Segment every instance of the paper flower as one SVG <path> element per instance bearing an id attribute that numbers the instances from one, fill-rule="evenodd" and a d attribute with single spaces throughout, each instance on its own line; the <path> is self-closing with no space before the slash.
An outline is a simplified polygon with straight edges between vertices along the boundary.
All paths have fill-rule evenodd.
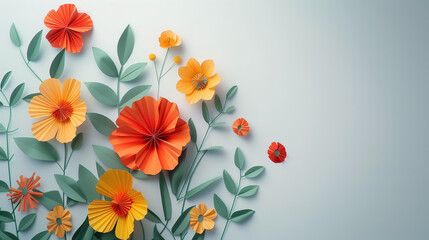
<path id="1" fill-rule="evenodd" d="M 200 65 L 196 59 L 192 58 L 187 62 L 187 66 L 181 67 L 179 69 L 179 75 L 181 78 L 176 85 L 176 89 L 180 92 L 186 95 L 186 99 L 188 103 L 193 104 L 197 102 L 201 99 L 208 100 L 212 99 L 215 92 L 215 87 L 221 80 L 218 74 L 213 75 L 214 70 L 215 66 L 213 60 L 206 60 Z"/>
<path id="2" fill-rule="evenodd" d="M 89 225 L 98 232 L 106 233 L 112 231 L 116 224 L 115 236 L 120 239 L 128 239 L 130 235 L 134 230 L 134 220 L 140 220 L 144 218 L 147 213 L 147 202 L 141 193 L 133 189 L 132 190 L 133 179 L 132 175 L 126 171 L 111 169 L 105 172 L 100 178 L 96 188 L 97 192 L 113 200 L 111 201 L 99 200 L 95 200 L 89 204 L 88 211 Z"/>
<path id="3" fill-rule="evenodd" d="M 61 82 L 57 79 L 52 78 L 44 81 L 39 88 L 41 95 L 35 96 L 31 101 L 29 107 L 29 115 L 33 118 L 38 118 L 45 117 L 45 118 L 33 124 L 32 131 L 35 138 L 40 141 L 48 141 L 56 136 L 57 140 L 62 143 L 71 142 L 76 135 L 76 127 L 80 126 L 85 120 L 85 116 L 87 109 L 85 102 L 79 98 L 80 96 L 80 89 L 81 83 L 75 79 L 67 79 L 64 83 L 63 87 L 61 87 Z"/>
<path id="4" fill-rule="evenodd" d="M 235 133 L 239 136 L 244 136 L 248 134 L 249 130 L 249 126 L 247 121 L 243 118 L 239 118 L 233 123 L 232 128 Z"/>
<path id="5" fill-rule="evenodd" d="M 149 54 L 148 58 L 150 59 L 148 60 L 155 61 L 156 59 L 156 55 L 154 53 L 150 53 L 152 54 Z"/>
<path id="6" fill-rule="evenodd" d="M 50 30 L 46 36 L 47 40 L 51 43 L 52 47 L 64 49 L 69 52 L 75 53 L 81 51 L 83 44 L 81 33 L 86 32 L 92 29 L 93 23 L 90 17 L 85 13 L 78 13 L 75 4 L 64 4 L 59 7 L 57 11 L 52 10 L 45 16 L 44 23 Z"/>
<path id="7" fill-rule="evenodd" d="M 199 206 L 198 207 L 194 207 L 190 212 L 190 225 L 196 233 L 201 234 L 206 230 L 214 229 L 215 223 L 213 220 L 217 215 L 216 211 L 213 209 L 208 209 L 207 211 L 207 208 L 205 204 L 199 204 Z"/>
<path id="8" fill-rule="evenodd" d="M 40 192 L 33 191 L 41 185 L 37 182 L 41 179 L 38 175 L 34 180 L 35 172 L 33 175 L 29 178 L 25 177 L 25 179 L 22 174 L 20 177 L 20 181 L 17 181 L 19 189 L 17 189 L 10 187 L 9 191 L 12 192 L 7 194 L 8 197 L 11 197 L 7 200 L 12 200 L 14 205 L 19 201 L 19 206 L 18 211 L 21 211 L 22 206 L 25 213 L 30 205 L 31 208 L 37 208 L 36 202 L 38 205 L 39 201 L 33 196 L 39 196 L 40 198 L 44 194 Z"/>
<path id="9" fill-rule="evenodd" d="M 188 124 L 181 119 L 177 105 L 161 97 L 159 101 L 149 96 L 146 96 L 132 104 L 132 107 L 125 107 L 121 112 L 119 117 L 116 122 L 118 129 L 114 131 L 109 138 L 114 150 L 119 156 L 123 164 L 131 169 L 138 169 L 142 171 L 146 174 L 154 175 L 159 173 L 161 169 L 168 170 L 174 169 L 178 163 L 178 157 L 182 154 L 182 149 L 190 140 L 190 133 Z"/>
<path id="10" fill-rule="evenodd" d="M 287 155 L 287 154 L 286 150 L 284 146 L 278 142 L 273 142 L 270 146 L 267 152 L 270 159 L 275 163 L 279 163 L 284 161 Z"/>
<path id="11" fill-rule="evenodd" d="M 163 48 L 168 48 L 177 46 L 181 45 L 181 40 L 180 36 L 175 34 L 173 31 L 169 30 L 162 32 L 160 38 L 159 36 L 160 47 Z"/>
<path id="12" fill-rule="evenodd" d="M 53 210 L 48 213 L 46 217 L 49 222 L 47 225 L 47 228 L 49 232 L 54 233 L 57 237 L 62 238 L 65 236 L 65 232 L 69 232 L 72 228 L 72 224 L 70 220 L 71 218 L 71 214 L 69 210 L 63 208 L 63 206 L 55 206 Z"/>

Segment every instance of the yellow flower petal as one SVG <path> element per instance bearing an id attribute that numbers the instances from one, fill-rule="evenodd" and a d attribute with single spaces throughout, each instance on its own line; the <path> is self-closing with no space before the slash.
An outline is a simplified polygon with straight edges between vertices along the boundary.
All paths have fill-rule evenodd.
<path id="1" fill-rule="evenodd" d="M 29 108 L 29 114 L 31 118 L 37 118 L 50 116 L 56 109 L 54 105 L 52 105 L 50 101 L 42 95 L 34 96 L 30 103 Z"/>
<path id="2" fill-rule="evenodd" d="M 80 95 L 80 90 L 81 84 L 78 80 L 70 78 L 65 81 L 63 85 L 63 95 L 62 97 L 63 101 L 68 102 L 72 104 L 79 99 Z"/>
<path id="3" fill-rule="evenodd" d="M 209 230 L 214 228 L 215 224 L 216 223 L 212 220 L 208 219 L 204 219 L 202 223 L 200 224 L 202 224 L 204 229 Z"/>
<path id="4" fill-rule="evenodd" d="M 71 142 L 76 135 L 76 128 L 69 119 L 68 121 L 61 122 L 59 128 L 57 136 L 57 140 L 61 143 L 64 143 Z"/>
<path id="5" fill-rule="evenodd" d="M 201 67 L 197 60 L 193 58 L 192 59 L 191 57 L 187 63 L 187 67 L 191 68 L 194 73 L 201 73 Z"/>
<path id="6" fill-rule="evenodd" d="M 55 137 L 55 135 L 59 129 L 60 123 L 56 121 L 53 117 L 48 117 L 46 118 L 32 124 L 32 132 L 35 138 L 39 141 L 47 141 Z"/>
<path id="7" fill-rule="evenodd" d="M 132 175 L 127 172 L 123 170 L 108 169 L 100 178 L 96 188 L 97 188 L 97 192 L 101 194 L 110 198 L 114 197 L 115 193 L 120 192 L 128 192 L 130 191 L 132 187 L 133 181 Z"/>
<path id="8" fill-rule="evenodd" d="M 72 227 L 72 223 L 71 222 L 66 220 L 62 220 L 62 224 L 61 226 L 66 232 L 71 231 Z"/>
<path id="9" fill-rule="evenodd" d="M 73 126 L 77 127 L 79 126 L 85 121 L 86 117 L 87 107 L 84 101 L 79 99 L 72 104 L 73 112 L 73 113 L 70 117 L 70 121 L 71 121 Z"/>
<path id="10" fill-rule="evenodd" d="M 128 239 L 130 235 L 134 230 L 134 219 L 132 215 L 130 214 L 125 215 L 127 216 L 123 216 L 119 217 L 116 227 L 115 234 L 116 237 L 123 240 Z"/>
<path id="11" fill-rule="evenodd" d="M 147 203 L 143 195 L 139 192 L 133 189 L 131 189 L 128 193 L 129 197 L 131 198 L 133 203 L 132 204 L 130 211 L 133 216 L 136 220 L 140 220 L 144 218 L 147 213 Z"/>
<path id="12" fill-rule="evenodd" d="M 183 80 L 179 80 L 176 85 L 176 89 L 180 92 L 184 94 L 191 94 L 195 89 L 195 88 L 191 83 L 190 81 Z"/>
<path id="13" fill-rule="evenodd" d="M 215 68 L 215 64 L 214 64 L 213 60 L 209 59 L 210 60 L 205 60 L 201 65 L 201 73 L 207 77 L 208 77 L 212 76 Z"/>
<path id="14" fill-rule="evenodd" d="M 61 99 L 62 94 L 61 89 L 61 83 L 58 79 L 52 78 L 51 78 L 42 82 L 39 88 L 40 92 L 50 103 L 50 105 L 54 106 L 58 105 L 59 99 Z"/>
<path id="15" fill-rule="evenodd" d="M 63 238 L 65 234 L 65 233 L 64 229 L 59 226 L 58 226 L 55 231 L 55 235 L 60 238 Z"/>
<path id="16" fill-rule="evenodd" d="M 213 219 L 217 217 L 217 214 L 215 210 L 213 209 L 208 209 L 203 215 L 205 219 Z"/>
<path id="17" fill-rule="evenodd" d="M 99 200 L 95 200 L 89 204 L 88 209 L 88 214 L 89 224 L 92 228 L 98 232 L 106 233 L 112 231 L 118 219 L 118 217 L 115 213 L 112 207 L 112 203 L 107 201 Z"/>
<path id="18" fill-rule="evenodd" d="M 186 66 L 184 67 L 179 67 L 178 74 L 179 72 L 179 76 L 183 79 L 188 80 L 190 81 L 193 78 L 196 73 L 197 75 L 197 72 L 194 72 L 192 69 L 192 68 Z"/>
<path id="19" fill-rule="evenodd" d="M 221 79 L 219 75 L 217 74 L 214 75 L 208 78 L 208 83 L 206 87 L 207 88 L 213 88 L 220 83 Z"/>

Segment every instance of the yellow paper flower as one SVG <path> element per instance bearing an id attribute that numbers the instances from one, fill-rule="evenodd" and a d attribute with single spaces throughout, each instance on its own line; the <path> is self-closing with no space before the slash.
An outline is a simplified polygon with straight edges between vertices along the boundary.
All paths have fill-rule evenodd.
<path id="1" fill-rule="evenodd" d="M 169 30 L 162 32 L 160 38 L 159 36 L 160 47 L 164 48 L 168 48 L 177 46 L 181 45 L 181 40 L 180 36 L 175 34 L 173 31 Z"/>
<path id="2" fill-rule="evenodd" d="M 57 237 L 62 238 L 64 237 L 65 233 L 71 231 L 72 227 L 72 223 L 70 222 L 71 216 L 71 212 L 70 214 L 69 210 L 65 210 L 62 206 L 57 206 L 51 211 L 50 211 L 46 217 L 49 221 L 48 225 L 47 223 L 47 228 L 49 232 L 54 233 Z"/>
<path id="3" fill-rule="evenodd" d="M 179 56 L 175 56 L 173 59 L 174 63 L 179 64 L 181 62 L 181 58 Z"/>
<path id="4" fill-rule="evenodd" d="M 140 220 L 144 218 L 147 213 L 147 202 L 141 193 L 133 189 L 132 190 L 133 179 L 132 175 L 126 171 L 111 169 L 101 176 L 96 187 L 98 193 L 112 199 L 112 201 L 99 200 L 95 200 L 89 204 L 88 211 L 89 225 L 98 232 L 106 233 L 112 231 L 116 224 L 115 236 L 120 239 L 128 239 L 130 235 L 134 230 L 134 220 Z"/>
<path id="5" fill-rule="evenodd" d="M 196 233 L 201 234 L 206 230 L 214 229 L 215 223 L 213 220 L 217 215 L 216 211 L 213 209 L 208 209 L 207 211 L 207 208 L 205 204 L 199 204 L 199 206 L 198 207 L 194 207 L 190 212 L 190 225 Z"/>
<path id="6" fill-rule="evenodd" d="M 152 54 L 149 54 L 149 60 L 154 61 L 156 60 L 156 55 L 154 53 L 150 53 Z"/>
<path id="7" fill-rule="evenodd" d="M 76 128 L 82 124 L 85 120 L 85 116 L 87 109 L 85 102 L 80 99 L 80 89 L 81 83 L 75 79 L 67 79 L 62 88 L 61 83 L 58 79 L 51 78 L 44 81 L 39 88 L 41 95 L 34 97 L 31 101 L 29 107 L 29 115 L 33 118 L 45 118 L 37 122 L 32 125 L 32 131 L 35 138 L 40 141 L 48 141 L 56 136 L 57 140 L 62 143 L 71 142 L 76 135 Z"/>
<path id="8" fill-rule="evenodd" d="M 200 65 L 196 59 L 192 58 L 187 62 L 187 66 L 181 67 L 179 69 L 179 75 L 182 79 L 177 82 L 176 88 L 178 91 L 186 95 L 186 99 L 188 103 L 193 104 L 197 102 L 201 99 L 208 100 L 212 99 L 215 92 L 215 87 L 221 80 L 218 74 L 213 75 L 214 70 L 215 66 L 213 60 L 206 60 Z"/>

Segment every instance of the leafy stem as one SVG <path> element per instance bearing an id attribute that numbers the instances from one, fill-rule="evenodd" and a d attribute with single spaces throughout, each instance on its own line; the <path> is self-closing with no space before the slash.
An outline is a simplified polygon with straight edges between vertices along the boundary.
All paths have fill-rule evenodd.
<path id="1" fill-rule="evenodd" d="M 120 105 L 120 81 L 123 69 L 123 65 L 121 65 L 120 70 L 118 75 L 117 86 L 117 97 L 118 111 L 118 115 L 119 115 L 121 110 Z"/>
<path id="2" fill-rule="evenodd" d="M 161 65 L 161 69 L 159 73 L 159 75 L 156 66 L 155 62 L 154 64 L 157 77 L 157 88 L 158 86 L 157 93 L 157 99 L 159 99 L 160 91 L 160 82 L 162 78 L 172 67 L 169 68 L 168 71 L 163 74 L 163 72 L 164 68 L 168 53 L 169 53 L 170 48 L 167 48 L 167 50 L 164 57 L 162 67 Z"/>
<path id="3" fill-rule="evenodd" d="M 229 211 L 228 217 L 222 233 L 220 240 L 222 240 L 223 239 L 228 227 L 236 202 L 240 189 L 241 184 L 243 177 L 243 175 L 241 173 L 241 168 L 240 170 L 240 177 L 237 189 L 235 194 L 234 197 L 232 205 Z"/>
<path id="4" fill-rule="evenodd" d="M 21 47 L 18 47 L 20 54 L 24 62 L 31 72 L 37 77 L 40 82 L 44 82 L 43 81 L 35 72 L 31 67 L 29 64 L 30 61 L 27 61 L 24 56 L 22 52 Z"/>

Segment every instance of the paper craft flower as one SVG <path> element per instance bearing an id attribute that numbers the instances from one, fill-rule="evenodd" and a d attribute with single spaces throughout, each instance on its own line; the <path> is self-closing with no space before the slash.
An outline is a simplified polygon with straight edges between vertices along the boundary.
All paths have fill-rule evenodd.
<path id="1" fill-rule="evenodd" d="M 239 118 L 233 123 L 232 128 L 235 133 L 239 136 L 244 136 L 248 134 L 249 130 L 250 129 L 247 121 L 243 118 Z"/>
<path id="2" fill-rule="evenodd" d="M 179 69 L 179 75 L 181 78 L 176 85 L 176 89 L 180 92 L 186 95 L 186 99 L 188 103 L 193 104 L 197 102 L 201 99 L 208 100 L 212 99 L 215 92 L 215 87 L 221 80 L 218 74 L 213 75 L 214 70 L 215 66 L 213 60 L 206 60 L 200 65 L 198 61 L 192 58 L 187 62 L 187 66 L 181 67 Z"/>
<path id="3" fill-rule="evenodd" d="M 61 87 L 61 82 L 57 79 L 52 78 L 44 81 L 39 88 L 41 95 L 33 97 L 29 106 L 29 115 L 33 118 L 37 118 L 46 117 L 32 125 L 32 131 L 35 138 L 40 141 L 48 141 L 56 136 L 57 140 L 62 143 L 71 142 L 76 135 L 76 127 L 80 126 L 85 120 L 85 116 L 87 109 L 85 102 L 79 98 L 80 96 L 80 89 L 81 83 L 75 79 L 67 79 L 64 83 L 63 87 Z"/>
<path id="4" fill-rule="evenodd" d="M 125 107 L 121 112 L 119 117 L 116 122 L 118 129 L 114 131 L 109 138 L 114 150 L 119 156 L 123 164 L 131 169 L 138 169 L 142 171 L 146 174 L 154 175 L 159 173 L 161 169 L 168 170 L 174 169 L 178 163 L 178 157 L 182 154 L 182 149 L 190 140 L 190 133 L 188 124 L 181 119 L 177 105 L 161 97 L 159 101 L 149 96 L 146 96 L 132 104 L 132 107 Z"/>
<path id="5" fill-rule="evenodd" d="M 72 228 L 72 224 L 70 220 L 71 218 L 71 214 L 69 210 L 63 208 L 63 206 L 55 206 L 53 210 L 48 213 L 46 217 L 49 222 L 47 225 L 47 228 L 49 232 L 54 233 L 57 237 L 62 238 L 65 236 L 65 232 L 69 232 Z"/>
<path id="6" fill-rule="evenodd" d="M 287 155 L 287 154 L 286 150 L 284 146 L 278 142 L 273 142 L 270 146 L 267 152 L 270 159 L 275 163 L 279 163 L 284 161 Z"/>
<path id="7" fill-rule="evenodd" d="M 181 40 L 180 36 L 175 34 L 173 31 L 169 30 L 162 32 L 160 38 L 159 36 L 160 47 L 163 48 L 168 48 L 177 46 L 181 45 Z"/>
<path id="8" fill-rule="evenodd" d="M 25 213 L 30 205 L 31 208 L 37 208 L 36 202 L 38 205 L 39 201 L 34 197 L 36 196 L 42 197 L 44 193 L 33 191 L 41 185 L 37 182 L 41 179 L 38 175 L 34 180 L 35 173 L 29 178 L 25 177 L 25 179 L 22 174 L 20 177 L 20 181 L 17 181 L 19 189 L 17 189 L 10 187 L 9 191 L 12 192 L 7 194 L 8 197 L 11 197 L 7 200 L 12 200 L 14 205 L 19 201 L 19 206 L 18 211 L 21 211 L 21 207 Z"/>
<path id="9" fill-rule="evenodd" d="M 194 207 L 190 212 L 190 225 L 196 233 L 201 234 L 206 230 L 214 229 L 215 223 L 213 220 L 217 215 L 216 211 L 213 209 L 208 209 L 207 211 L 207 208 L 205 204 L 199 204 L 199 206 L 198 207 Z"/>
<path id="10" fill-rule="evenodd" d="M 59 7 L 57 11 L 52 10 L 45 16 L 44 23 L 50 30 L 46 36 L 47 40 L 51 43 L 52 47 L 57 48 L 66 49 L 66 51 L 74 53 L 80 52 L 83 45 L 83 41 L 80 33 L 86 32 L 92 29 L 93 23 L 90 17 L 85 13 L 78 13 L 75 4 L 64 4 Z"/>
<path id="11" fill-rule="evenodd" d="M 112 231 L 116 224 L 115 236 L 120 239 L 128 239 L 130 235 L 134 230 L 134 220 L 140 220 L 144 218 L 147 213 L 147 202 L 141 193 L 133 189 L 132 190 L 133 179 L 132 175 L 126 171 L 111 169 L 105 172 L 100 178 L 96 188 L 97 192 L 107 197 L 112 199 L 112 201 L 99 200 L 95 200 L 89 204 L 88 211 L 89 225 L 98 232 L 106 233 Z"/>

